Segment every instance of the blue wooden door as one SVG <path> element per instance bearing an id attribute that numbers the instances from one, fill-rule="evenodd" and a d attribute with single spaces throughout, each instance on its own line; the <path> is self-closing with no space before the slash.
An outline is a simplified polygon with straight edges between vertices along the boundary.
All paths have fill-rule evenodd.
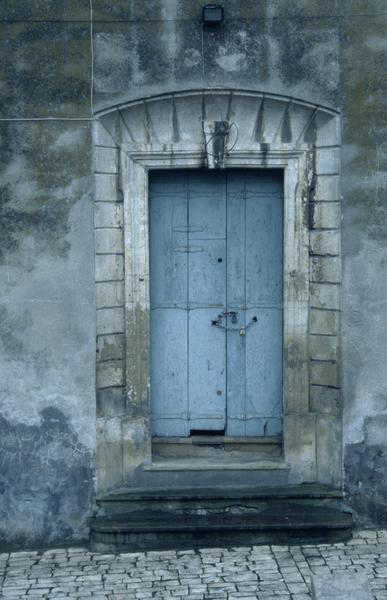
<path id="1" fill-rule="evenodd" d="M 282 430 L 282 326 L 283 199 L 281 171 L 266 171 L 231 170 L 219 172 L 199 171 L 173 171 L 152 173 L 150 180 L 151 349 L 151 405 L 153 436 L 188 436 L 193 432 L 222 432 L 226 435 L 238 437 L 279 435 Z"/>

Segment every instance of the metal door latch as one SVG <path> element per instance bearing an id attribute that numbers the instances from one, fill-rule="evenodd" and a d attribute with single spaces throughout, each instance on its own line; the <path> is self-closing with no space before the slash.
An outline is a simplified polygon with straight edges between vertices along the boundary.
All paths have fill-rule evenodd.
<path id="1" fill-rule="evenodd" d="M 231 319 L 231 323 L 236 324 L 238 320 L 236 311 L 224 311 L 224 312 L 218 315 L 217 319 L 212 320 L 211 323 L 214 326 L 218 326 L 223 327 L 222 322 L 223 318 L 230 317 Z"/>
<path id="2" fill-rule="evenodd" d="M 239 329 L 231 327 L 227 327 L 227 325 L 223 325 L 222 321 L 224 317 L 231 317 L 231 323 L 235 325 L 238 321 L 238 315 L 237 311 L 225 311 L 218 315 L 217 319 L 211 321 L 212 326 L 216 326 L 222 329 L 229 331 L 239 331 L 239 336 L 245 336 L 247 329 L 257 322 L 257 317 L 253 316 L 249 323 L 246 326 Z"/>

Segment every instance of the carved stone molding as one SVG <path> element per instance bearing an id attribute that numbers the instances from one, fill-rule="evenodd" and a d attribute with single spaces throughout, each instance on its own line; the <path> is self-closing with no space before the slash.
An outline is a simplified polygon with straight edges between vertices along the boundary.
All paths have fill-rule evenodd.
<path id="1" fill-rule="evenodd" d="M 96 260 L 98 343 L 100 349 L 97 366 L 98 408 L 98 467 L 99 489 L 105 491 L 127 483 L 136 469 L 145 467 L 151 460 L 151 440 L 149 422 L 149 337 L 148 172 L 152 169 L 203 168 L 280 168 L 284 171 L 284 453 L 292 481 L 317 481 L 339 485 L 341 476 L 338 335 L 341 272 L 340 265 L 339 154 L 339 117 L 334 111 L 290 98 L 229 90 L 207 90 L 166 95 L 115 107 L 99 115 L 94 132 L 96 177 Z"/>

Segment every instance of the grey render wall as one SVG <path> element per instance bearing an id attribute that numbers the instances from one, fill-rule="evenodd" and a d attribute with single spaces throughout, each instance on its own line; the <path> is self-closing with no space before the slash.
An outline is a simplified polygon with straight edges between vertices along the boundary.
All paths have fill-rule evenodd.
<path id="1" fill-rule="evenodd" d="M 87 535 L 86 518 L 92 509 L 94 482 L 95 426 L 95 318 L 94 295 L 91 129 L 93 112 L 125 101 L 170 91 L 224 86 L 282 94 L 330 106 L 343 112 L 343 250 L 344 254 L 343 337 L 344 426 L 346 489 L 352 504 L 362 522 L 387 524 L 385 501 L 387 493 L 387 383 L 385 374 L 387 359 L 386 253 L 385 158 L 385 103 L 382 85 L 387 64 L 385 34 L 387 15 L 385 0 L 327 0 L 323 3 L 313 0 L 225 0 L 226 22 L 219 29 L 203 30 L 200 19 L 202 0 L 54 0 L 50 2 L 5 0 L 0 5 L 1 51 L 0 123 L 1 145 L 1 215 L 0 282 L 1 288 L 0 445 L 0 535 L 4 543 L 33 544 L 82 540 Z"/>
<path id="2" fill-rule="evenodd" d="M 386 7 L 384 2 L 367 3 L 367 12 L 384 13 L 384 16 L 370 16 L 360 19 L 348 17 L 342 20 L 341 45 L 342 99 L 344 142 L 342 157 L 344 289 L 343 304 L 343 372 L 344 398 L 344 465 L 346 480 L 346 490 L 351 504 L 361 522 L 387 524 L 387 280 L 387 159 L 386 133 L 387 117 L 386 70 L 387 66 Z"/>
<path id="3" fill-rule="evenodd" d="M 92 507 L 95 443 L 95 330 L 91 140 L 91 121 L 68 119 L 90 118 L 90 27 L 88 22 L 67 22 L 59 10 L 46 15 L 43 9 L 50 2 L 2 2 L 0 31 L 1 49 L 0 134 L 1 138 L 0 265 L 0 537 L 2 547 L 12 545 L 17 547 L 78 541 L 87 537 L 86 519 Z M 45 23 L 41 16 L 59 20 Z M 29 14 L 16 12 L 25 8 Z M 5 18 L 17 19 L 6 23 Z"/>

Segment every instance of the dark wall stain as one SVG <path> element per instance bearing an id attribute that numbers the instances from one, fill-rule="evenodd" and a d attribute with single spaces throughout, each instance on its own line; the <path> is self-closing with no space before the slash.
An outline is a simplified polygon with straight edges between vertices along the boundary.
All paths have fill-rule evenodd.
<path id="1" fill-rule="evenodd" d="M 0 168 L 0 262 L 18 251 L 22 242 L 30 235 L 34 240 L 34 255 L 42 254 L 63 257 L 67 255 L 70 245 L 66 237 L 70 231 L 69 217 L 71 209 L 90 188 L 92 183 L 87 186 L 87 178 L 91 181 L 91 136 L 89 124 L 67 123 L 36 123 L 10 123 L 1 126 Z"/>
<path id="2" fill-rule="evenodd" d="M 71 246 L 64 236 L 69 233 L 68 216 L 69 206 L 61 200 L 52 201 L 48 204 L 44 204 L 34 212 L 28 209 L 22 210 L 13 208 L 11 191 L 9 186 L 3 186 L 0 190 L 0 221 L 2 225 L 0 232 L 0 262 L 6 256 L 18 249 L 21 236 L 32 235 L 37 239 L 41 252 L 51 252 L 55 247 L 55 254 L 62 257 L 66 255 Z"/>
<path id="3" fill-rule="evenodd" d="M 345 479 L 345 493 L 348 501 L 354 512 L 355 520 L 359 526 L 376 526 L 383 527 L 387 526 L 387 447 L 380 445 L 372 445 L 368 446 L 363 443 L 346 445 L 344 463 Z"/>
<path id="4" fill-rule="evenodd" d="M 385 135 L 384 126 L 386 105 L 385 80 L 381 75 L 387 69 L 386 18 L 377 15 L 362 19 L 343 19 L 340 24 L 341 77 L 343 120 L 343 140 L 341 185 L 343 194 L 343 250 L 345 274 L 343 292 L 343 354 L 345 362 L 345 401 L 350 415 L 362 411 L 365 443 L 347 444 L 344 457 L 345 490 L 359 524 L 383 527 L 387 526 L 387 462 L 386 379 L 383 359 L 386 347 L 385 332 L 385 266 L 383 262 L 387 240 L 387 217 L 386 202 L 387 180 L 384 155 Z M 359 397 L 359 389 L 369 388 L 369 398 Z M 346 425 L 351 430 L 351 422 Z"/>
<path id="5" fill-rule="evenodd" d="M 7 310 L 7 306 L 5 305 L 0 306 L 0 347 L 5 356 L 16 356 L 20 357 L 24 348 L 23 341 L 23 336 L 27 328 L 31 326 L 33 322 L 31 315 L 27 310 L 20 314 L 12 314 Z"/>
<path id="6" fill-rule="evenodd" d="M 339 96 L 338 80 L 333 75 L 338 72 L 339 57 L 338 48 L 338 23 L 333 19 L 306 20 L 301 22 L 297 19 L 290 18 L 286 20 L 278 19 L 273 20 L 270 29 L 270 34 L 278 45 L 281 59 L 281 78 L 289 85 L 295 85 L 303 81 L 309 85 L 313 84 L 322 90 L 328 101 L 334 105 L 338 102 Z"/>
<path id="7" fill-rule="evenodd" d="M 0 65 L 0 75 L 3 83 L 0 93 L 0 101 L 4 117 L 19 116 L 37 117 L 42 116 L 49 111 L 51 115 L 78 116 L 90 116 L 90 67 L 91 63 L 90 42 L 90 28 L 87 23 L 68 23 L 64 22 L 48 22 L 0 23 L 0 51 L 2 58 Z"/>
<path id="8" fill-rule="evenodd" d="M 52 0 L 48 3 L 44 0 L 29 0 L 29 2 L 20 2 L 17 0 L 2 0 L 0 8 L 0 18 L 6 21 L 19 20 L 77 20 L 81 20 L 88 19 L 90 14 L 90 8 L 87 2 L 83 0 L 66 0 L 66 3 L 61 0 Z"/>
<path id="9" fill-rule="evenodd" d="M 66 418 L 60 410 L 50 407 L 41 411 L 42 422 L 38 425 L 31 425 L 20 423 L 13 424 L 0 415 L 0 549 L 22 548 L 55 543 L 68 543 L 87 539 L 86 520 L 91 511 L 93 490 L 93 459 L 88 450 L 78 441 L 77 437 L 70 428 Z"/>

